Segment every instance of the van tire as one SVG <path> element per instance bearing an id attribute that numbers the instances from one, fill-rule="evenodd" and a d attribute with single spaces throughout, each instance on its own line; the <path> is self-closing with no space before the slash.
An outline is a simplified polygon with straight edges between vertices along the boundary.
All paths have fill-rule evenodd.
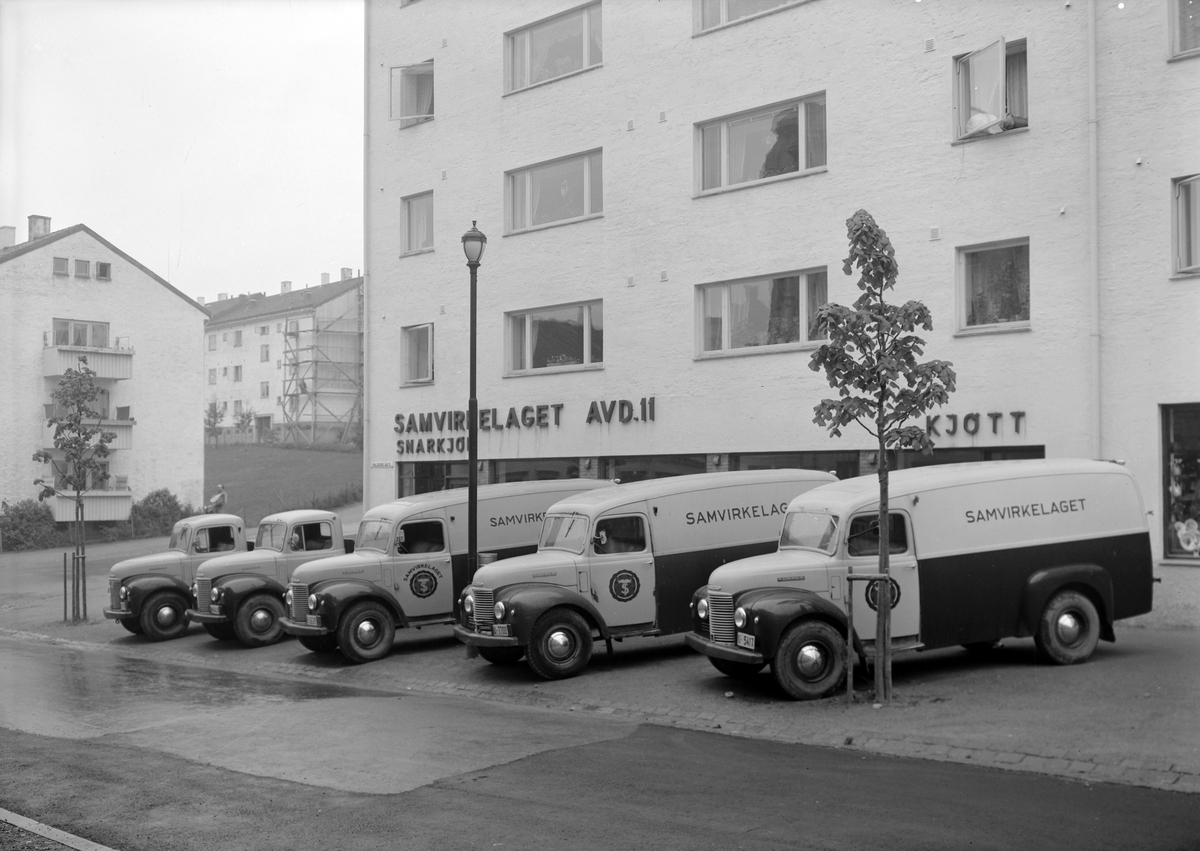
<path id="1" fill-rule="evenodd" d="M 496 665 L 510 665 L 519 662 L 525 655 L 525 647 L 479 647 L 478 652 L 481 657 L 490 663 Z"/>
<path id="2" fill-rule="evenodd" d="M 186 615 L 187 604 L 182 595 L 171 591 L 162 591 L 151 596 L 143 603 L 140 619 L 140 625 L 145 636 L 154 641 L 172 640 L 180 637 L 186 632 L 189 625 Z"/>
<path id="3" fill-rule="evenodd" d="M 838 630 L 823 621 L 803 620 L 789 628 L 783 635 L 771 664 L 773 674 L 777 682 L 788 696 L 797 700 L 811 700 L 826 697 L 844 683 L 846 668 L 845 664 L 846 646 L 844 638 Z"/>
<path id="4" fill-rule="evenodd" d="M 1035 637 L 1035 642 L 1040 657 L 1046 661 L 1061 665 L 1082 663 L 1088 659 L 1098 644 L 1100 629 L 1099 615 L 1095 606 L 1087 596 L 1080 592 L 1072 590 L 1064 590 L 1054 595 L 1047 604 L 1042 614 Z"/>
<path id="5" fill-rule="evenodd" d="M 212 638 L 223 641 L 227 641 L 235 639 L 236 635 L 232 624 L 226 623 L 202 623 L 204 629 Z"/>
<path id="6" fill-rule="evenodd" d="M 314 653 L 329 653 L 338 650 L 337 637 L 331 634 L 323 635 L 302 635 L 297 638 L 302 647 Z"/>
<path id="7" fill-rule="evenodd" d="M 738 679 L 747 679 L 756 675 L 765 667 L 766 663 L 751 663 L 734 661 L 712 657 L 708 657 L 710 662 L 715 669 L 724 675 Z"/>
<path id="8" fill-rule="evenodd" d="M 367 600 L 352 606 L 342 618 L 337 630 L 337 642 L 342 653 L 349 661 L 359 664 L 383 659 L 390 653 L 395 634 L 391 613 L 380 603 Z"/>
<path id="9" fill-rule="evenodd" d="M 528 664 L 535 673 L 547 680 L 562 679 L 574 676 L 586 667 L 592 654 L 592 636 L 590 626 L 581 615 L 570 609 L 560 607 L 552 609 L 541 616 L 534 625 L 527 653 Z"/>
<path id="10" fill-rule="evenodd" d="M 141 625 L 139 618 L 128 618 L 118 620 L 118 623 L 130 633 L 136 635 L 143 635 L 144 631 Z"/>
<path id="11" fill-rule="evenodd" d="M 234 618 L 233 629 L 239 642 L 248 647 L 254 648 L 276 644 L 285 636 L 280 620 L 287 614 L 282 601 L 278 597 L 268 594 L 253 594 L 238 609 Z"/>

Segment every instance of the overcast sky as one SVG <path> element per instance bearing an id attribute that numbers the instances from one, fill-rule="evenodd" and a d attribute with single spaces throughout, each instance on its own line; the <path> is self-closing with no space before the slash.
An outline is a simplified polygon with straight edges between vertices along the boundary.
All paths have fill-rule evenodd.
<path id="1" fill-rule="evenodd" d="M 278 293 L 280 281 L 291 280 L 294 288 L 319 284 L 324 271 L 337 281 L 340 268 L 362 269 L 363 7 L 361 0 L 0 0 L 0 225 L 16 225 L 18 244 L 26 239 L 29 214 L 49 216 L 55 231 L 81 222 L 193 298 L 257 291 Z"/>

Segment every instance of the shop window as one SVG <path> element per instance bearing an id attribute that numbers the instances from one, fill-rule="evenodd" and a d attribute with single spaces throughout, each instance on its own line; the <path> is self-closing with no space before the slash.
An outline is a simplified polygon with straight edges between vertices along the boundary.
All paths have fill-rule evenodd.
<path id="1" fill-rule="evenodd" d="M 402 329 L 403 345 L 403 368 L 404 383 L 420 383 L 433 381 L 433 324 L 425 324 Z"/>
<path id="2" fill-rule="evenodd" d="M 1170 0 L 1171 8 L 1171 20 L 1172 56 L 1179 57 L 1200 55 L 1200 0 Z"/>
<path id="3" fill-rule="evenodd" d="M 402 128 L 432 120 L 434 116 L 434 61 L 431 59 L 418 64 L 395 67 L 391 69 L 391 118 L 399 121 Z"/>
<path id="4" fill-rule="evenodd" d="M 802 173 L 825 167 L 827 161 L 826 140 L 826 98 L 822 93 L 802 99 L 718 119 L 697 125 L 701 154 L 699 191 L 703 192 L 763 180 L 782 175 Z"/>
<path id="5" fill-rule="evenodd" d="M 509 332 L 509 358 L 508 369 L 510 373 L 525 373 L 538 370 L 597 366 L 603 363 L 603 302 L 597 301 L 508 314 L 507 321 Z"/>
<path id="6" fill-rule="evenodd" d="M 501 482 L 536 481 L 579 478 L 579 457 L 568 457 L 566 458 L 536 458 L 489 461 L 489 482 Z"/>
<path id="7" fill-rule="evenodd" d="M 1007 42 L 1003 37 L 980 49 L 955 58 L 954 97 L 955 138 L 959 140 L 978 138 L 1028 126 L 1028 100 L 1026 43 L 1024 39 Z"/>
<path id="8" fill-rule="evenodd" d="M 508 72 L 506 82 L 506 91 L 511 92 L 564 76 L 574 72 L 600 65 L 602 61 L 601 3 L 596 3 L 543 21 L 507 34 L 506 39 Z"/>
<path id="9" fill-rule="evenodd" d="M 96 278 L 99 280 L 111 280 L 111 264 L 106 262 L 96 262 Z"/>
<path id="10" fill-rule="evenodd" d="M 1194 274 L 1200 273 L 1200 174 L 1174 180 L 1175 258 L 1175 273 Z"/>
<path id="11" fill-rule="evenodd" d="M 1165 537 L 1164 554 L 1169 557 L 1200 558 L 1200 404 L 1177 405 L 1163 408 L 1163 437 L 1165 469 L 1164 473 Z"/>
<path id="12" fill-rule="evenodd" d="M 69 259 L 64 257 L 53 257 L 53 274 L 65 276 L 69 274 Z"/>
<path id="13" fill-rule="evenodd" d="M 822 269 L 777 277 L 755 279 L 697 287 L 700 328 L 700 351 L 702 355 L 720 354 L 739 350 L 794 346 L 823 339 L 817 321 L 817 311 L 827 300 L 827 272 Z"/>
<path id="14" fill-rule="evenodd" d="M 798 5 L 797 0 L 694 0 L 694 31 L 698 33 L 757 16 L 782 7 Z"/>
<path id="15" fill-rule="evenodd" d="M 403 227 L 404 236 L 403 253 L 411 253 L 431 250 L 434 246 L 433 213 L 433 192 L 428 192 L 403 199 L 402 207 L 404 220 Z"/>
<path id="16" fill-rule="evenodd" d="M 507 176 L 508 206 L 508 231 L 512 232 L 601 214 L 603 210 L 602 171 L 602 152 L 598 150 L 510 172 Z"/>
<path id="17" fill-rule="evenodd" d="M 674 455 L 614 457 L 602 459 L 602 478 L 617 479 L 621 482 L 629 482 L 706 472 L 707 457 L 701 453 L 700 455 Z"/>
<path id="18" fill-rule="evenodd" d="M 729 459 L 729 470 L 803 469 L 830 472 L 840 479 L 852 478 L 860 475 L 860 453 L 856 451 L 815 451 L 811 452 L 767 453 L 747 453 L 731 455 Z"/>
<path id="19" fill-rule="evenodd" d="M 70 346 L 100 348 L 109 348 L 109 323 L 101 322 L 92 322 L 64 319 L 53 319 L 53 337 L 55 346 Z"/>
<path id="20" fill-rule="evenodd" d="M 412 472 L 411 478 L 401 471 L 400 496 L 406 496 L 423 493 L 467 487 L 469 474 L 467 461 L 458 462 L 416 462 L 411 464 Z"/>
<path id="21" fill-rule="evenodd" d="M 958 249 L 958 269 L 961 291 L 960 329 L 1001 326 L 1027 328 L 1030 320 L 1030 260 L 1028 239 Z"/>

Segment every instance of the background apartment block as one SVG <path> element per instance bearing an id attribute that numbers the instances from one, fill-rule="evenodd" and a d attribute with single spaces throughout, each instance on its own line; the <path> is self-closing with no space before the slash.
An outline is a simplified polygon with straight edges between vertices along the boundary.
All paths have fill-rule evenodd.
<path id="1" fill-rule="evenodd" d="M 342 280 L 331 283 L 324 273 L 322 285 L 294 290 L 290 282 L 282 282 L 279 295 L 259 293 L 225 297 L 208 306 L 211 316 L 205 329 L 204 358 L 207 404 L 215 401 L 226 414 L 220 425 L 222 442 L 254 442 L 266 440 L 297 444 L 356 442 L 361 425 L 362 351 L 362 277 L 352 277 L 350 268 L 341 269 Z"/>
<path id="2" fill-rule="evenodd" d="M 835 394 L 807 364 L 821 340 L 811 318 L 822 302 L 852 303 L 859 291 L 843 272 L 847 217 L 865 207 L 888 233 L 898 254 L 898 299 L 921 299 L 934 313 L 925 356 L 954 362 L 959 391 L 924 424 L 938 449 L 933 459 L 904 455 L 898 464 L 1033 457 L 1118 458 L 1134 470 L 1156 524 L 1156 555 L 1185 559 L 1200 556 L 1200 497 L 1200 334 L 1200 23 L 1193 0 L 1136 3 L 871 0 L 853 4 L 821 0 L 603 0 L 591 3 L 370 0 L 367 5 L 367 500 L 465 482 L 464 412 L 468 394 L 468 275 L 459 239 L 475 220 L 489 240 L 478 274 L 478 367 L 483 481 L 582 474 L 631 479 L 710 469 L 803 465 L 861 475 L 875 470 L 874 438 L 857 430 L 835 440 L 812 422 L 814 404 Z"/>
<path id="3" fill-rule="evenodd" d="M 78 368 L 78 356 L 86 356 L 103 394 L 93 405 L 103 416 L 103 428 L 116 434 L 108 460 L 109 479 L 84 496 L 87 521 L 127 520 L 132 503 L 153 490 L 166 488 L 183 502 L 201 503 L 203 482 L 202 360 L 194 346 L 179 343 L 200 336 L 206 316 L 202 307 L 84 224 L 52 232 L 49 217 L 29 216 L 28 241 L 15 245 L 16 227 L 0 227 L 0 312 L 5 324 L 0 336 L 0 398 L 4 399 L 0 440 L 0 497 L 11 503 L 39 495 L 33 480 L 54 475 L 48 467 L 30 460 L 37 449 L 53 449 L 53 430 L 46 425 L 54 411 L 50 395 L 67 369 Z M 73 501 L 57 497 L 49 502 L 57 521 L 74 520 Z"/>

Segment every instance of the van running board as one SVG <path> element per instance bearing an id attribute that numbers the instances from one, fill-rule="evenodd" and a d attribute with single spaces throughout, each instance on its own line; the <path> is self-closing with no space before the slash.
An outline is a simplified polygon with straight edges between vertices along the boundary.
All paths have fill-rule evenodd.
<path id="1" fill-rule="evenodd" d="M 916 639 L 904 639 L 892 642 L 892 654 L 909 651 L 920 650 L 924 648 L 924 643 Z M 874 642 L 864 645 L 862 655 L 866 658 L 871 659 L 875 658 L 877 654 Z"/>

